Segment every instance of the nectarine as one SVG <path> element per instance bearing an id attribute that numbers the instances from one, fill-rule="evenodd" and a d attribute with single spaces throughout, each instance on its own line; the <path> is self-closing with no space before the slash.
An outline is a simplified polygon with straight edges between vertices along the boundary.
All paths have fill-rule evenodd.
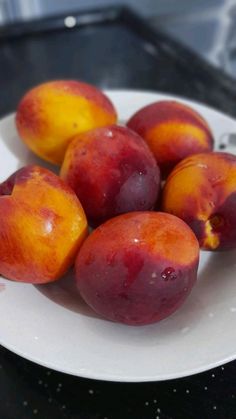
<path id="1" fill-rule="evenodd" d="M 212 151 L 213 147 L 213 135 L 206 121 L 194 110 L 188 106 L 179 102 L 173 101 L 161 101 L 150 104 L 141 109 L 133 115 L 127 124 L 129 128 L 135 131 L 144 138 L 154 154 L 163 176 L 166 177 L 175 165 L 184 158 L 192 154 L 203 152 Z"/>
<path id="2" fill-rule="evenodd" d="M 194 155 L 185 159 L 176 166 L 167 179 L 164 189 L 163 198 L 162 209 L 183 219 L 192 229 L 195 233 L 202 248 L 210 250 L 222 250 L 236 247 L 236 156 L 226 153 L 214 152 Z"/>
<path id="3" fill-rule="evenodd" d="M 78 254 L 76 261 L 76 279 L 78 288 L 85 301 L 98 313 L 108 319 L 115 321 L 133 325 L 141 325 L 156 322 L 168 316 L 180 307 L 190 292 L 196 280 L 199 254 L 199 246 L 196 238 L 192 231 L 183 221 L 176 217 L 168 214 L 155 212 L 134 212 L 115 217 L 99 227 L 85 240 Z"/>
<path id="4" fill-rule="evenodd" d="M 16 124 L 18 131 L 20 137 L 31 150 L 43 159 L 55 164 L 61 164 L 67 146 L 74 135 L 94 128 L 111 124 L 116 122 L 117 118 L 114 107 L 108 98 L 99 90 L 93 86 L 78 81 L 66 80 L 61 80 L 44 83 L 28 91 L 19 103 L 16 116 Z"/>
<path id="5" fill-rule="evenodd" d="M 73 191 L 57 176 L 48 170 L 37 166 L 26 166 L 16 172 L 8 179 L 0 185 L 0 274 L 10 279 L 22 282 L 37 283 L 44 283 L 56 280 L 64 274 L 74 261 L 77 252 L 87 233 L 87 223 L 85 215 L 79 201 Z"/>
<path id="6" fill-rule="evenodd" d="M 87 216 L 94 225 L 118 214 L 131 211 L 152 209 L 157 199 L 160 187 L 160 176 L 159 169 L 151 152 L 141 137 L 127 128 L 114 125 L 102 128 L 98 128 L 76 136 L 67 149 L 60 175 L 76 193 L 80 200 Z"/>

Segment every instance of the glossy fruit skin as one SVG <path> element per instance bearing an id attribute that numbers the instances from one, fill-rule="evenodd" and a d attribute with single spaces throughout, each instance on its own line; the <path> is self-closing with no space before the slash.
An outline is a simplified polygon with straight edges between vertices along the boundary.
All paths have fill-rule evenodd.
<path id="1" fill-rule="evenodd" d="M 142 211 L 152 209 L 157 201 L 160 188 L 160 172 L 155 160 L 151 152 L 143 140 L 135 133 L 123 127 L 113 125 L 107 127 L 95 129 L 79 135 L 72 141 L 67 150 L 61 170 L 60 175 L 76 193 L 82 204 L 86 214 L 91 223 L 96 225 L 118 214 L 138 210 Z"/>
<path id="2" fill-rule="evenodd" d="M 196 280 L 199 256 L 199 246 L 196 238 L 189 227 L 181 220 L 169 214 L 154 212 L 134 212 L 115 217 L 99 227 L 86 239 L 79 252 L 76 261 L 76 282 L 82 297 L 96 312 L 107 319 L 117 322 L 133 325 L 143 325 L 156 322 L 170 315 L 181 306 L 190 292 Z"/>
<path id="3" fill-rule="evenodd" d="M 57 176 L 48 170 L 41 167 L 32 165 L 21 168 L 0 185 L 0 274 L 9 279 L 22 282 L 41 284 L 53 281 L 60 278 L 69 268 L 73 263 L 78 250 L 87 234 L 87 221 L 81 205 L 73 191 Z"/>
<path id="4" fill-rule="evenodd" d="M 183 219 L 192 229 L 198 238 L 201 248 L 208 250 L 224 250 L 231 249 L 236 247 L 236 156 L 226 153 L 214 152 L 212 153 L 204 153 L 192 156 L 185 159 L 177 166 L 169 176 L 164 187 L 162 205 L 162 209 Z"/>
<path id="5" fill-rule="evenodd" d="M 194 110 L 190 107 L 182 103 L 175 101 L 159 101 L 144 107 L 134 114 L 127 123 L 128 127 L 138 133 L 147 143 L 154 154 L 161 171 L 162 176 L 166 177 L 174 167 L 178 163 L 184 158 L 188 156 L 196 153 L 212 151 L 214 143 L 213 135 L 207 122 Z"/>
<path id="6" fill-rule="evenodd" d="M 16 117 L 16 126 L 20 137 L 31 150 L 41 158 L 54 164 L 61 164 L 67 147 L 72 138 L 77 134 L 100 126 L 104 126 L 117 122 L 117 115 L 114 107 L 110 100 L 97 88 L 89 84 L 73 80 L 59 80 L 44 83 L 37 86 L 28 91 L 21 100 L 18 106 Z"/>

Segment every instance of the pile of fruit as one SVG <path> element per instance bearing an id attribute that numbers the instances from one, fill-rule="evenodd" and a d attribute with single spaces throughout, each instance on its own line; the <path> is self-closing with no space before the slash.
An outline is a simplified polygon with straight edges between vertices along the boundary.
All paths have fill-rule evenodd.
<path id="1" fill-rule="evenodd" d="M 236 156 L 225 153 L 213 152 L 214 140 L 209 126 L 202 116 L 188 106 L 175 101 L 162 101 L 151 104 L 141 109 L 131 117 L 126 126 L 117 125 L 117 113 L 109 99 L 95 87 L 78 81 L 55 81 L 42 84 L 27 92 L 20 102 L 16 113 L 16 126 L 21 140 L 36 154 L 46 161 L 60 166 L 59 175 L 41 166 L 32 165 L 21 168 L 0 185 L 0 274 L 11 280 L 36 284 L 43 284 L 60 279 L 74 264 L 78 291 L 87 303 L 98 313 L 107 319 L 128 324 L 139 325 L 156 322 L 168 316 L 181 306 L 196 282 L 200 248 L 208 250 L 226 250 L 236 247 Z M 88 236 L 88 225 L 94 228 Z"/>

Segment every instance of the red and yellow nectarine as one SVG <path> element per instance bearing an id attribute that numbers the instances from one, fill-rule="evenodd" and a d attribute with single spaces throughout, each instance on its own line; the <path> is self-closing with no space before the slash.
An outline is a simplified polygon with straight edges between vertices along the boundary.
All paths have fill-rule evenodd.
<path id="1" fill-rule="evenodd" d="M 57 176 L 48 170 L 37 166 L 26 166 L 16 172 L 8 179 L 0 185 L 0 274 L 10 279 L 22 282 L 37 283 L 44 283 L 56 280 L 64 274 L 74 261 L 79 248 L 87 234 L 87 223 L 85 215 L 79 201 L 73 191 Z"/>
<path id="2" fill-rule="evenodd" d="M 176 166 L 167 179 L 164 189 L 163 196 L 162 209 L 183 219 L 192 229 L 195 233 L 202 248 L 210 250 L 222 250 L 236 247 L 236 156 L 225 153 L 216 152 L 212 153 L 204 153 L 191 156 L 185 159 Z"/>
<path id="3" fill-rule="evenodd" d="M 176 101 L 160 101 L 149 105 L 141 109 L 133 115 L 126 125 L 143 137 L 153 152 L 161 171 L 161 174 L 165 177 L 179 161 L 192 154 L 203 152 L 212 151 L 213 147 L 213 137 L 210 129 L 206 121 L 194 110 L 188 106 Z"/>
<path id="4" fill-rule="evenodd" d="M 110 220 L 93 231 L 83 244 L 76 259 L 76 279 L 78 288 L 85 301 L 98 313 L 108 319 L 128 324 L 139 325 L 156 322 L 170 315 L 182 304 L 190 292 L 196 280 L 199 254 L 199 247 L 197 239 L 191 230 L 182 220 L 169 214 L 154 212 L 136 212 L 121 215 Z"/>
<path id="5" fill-rule="evenodd" d="M 117 117 L 115 109 L 109 99 L 98 89 L 88 84 L 76 81 L 68 80 L 61 80 L 44 83 L 28 91 L 19 103 L 16 116 L 16 124 L 18 131 L 20 137 L 31 150 L 43 159 L 55 164 L 61 164 L 67 146 L 74 135 L 92 129 L 96 127 L 105 126 L 109 124 L 116 123 Z"/>

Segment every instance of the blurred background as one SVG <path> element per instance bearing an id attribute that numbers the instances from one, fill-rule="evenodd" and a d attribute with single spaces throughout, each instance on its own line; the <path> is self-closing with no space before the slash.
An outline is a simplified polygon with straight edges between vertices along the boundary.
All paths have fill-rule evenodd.
<path id="1" fill-rule="evenodd" d="M 26 20 L 46 16 L 50 16 L 66 12 L 73 15 L 73 11 L 78 11 L 91 8 L 99 8 L 103 6 L 118 4 L 124 4 L 133 8 L 151 22 L 152 25 L 171 35 L 175 39 L 180 41 L 185 45 L 189 47 L 212 64 L 224 70 L 228 75 L 235 76 L 236 72 L 236 0 L 135 0 L 0 0 L 0 25 L 5 25 L 11 22 Z"/>

